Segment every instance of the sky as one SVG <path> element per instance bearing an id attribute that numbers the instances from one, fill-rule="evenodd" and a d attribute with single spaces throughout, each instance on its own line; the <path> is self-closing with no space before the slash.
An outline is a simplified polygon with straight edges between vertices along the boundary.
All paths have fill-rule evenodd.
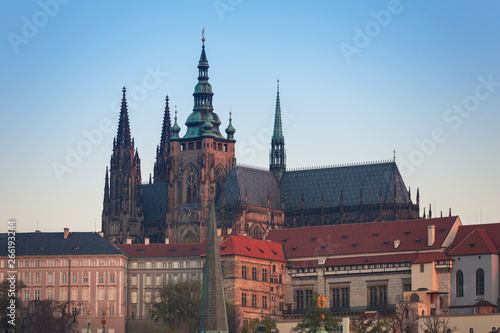
<path id="1" fill-rule="evenodd" d="M 0 232 L 6 232 L 9 219 L 16 219 L 17 231 L 61 231 L 65 226 L 74 231 L 100 231 L 105 170 L 109 163 L 117 122 L 122 86 L 127 88 L 131 132 L 141 158 L 142 180 L 146 182 L 153 170 L 156 146 L 159 142 L 165 99 L 168 93 L 172 112 L 177 105 L 181 136 L 185 133 L 185 122 L 194 105 L 192 95 L 197 79 L 197 66 L 201 49 L 201 33 L 204 26 L 210 79 L 214 93 L 214 109 L 222 121 L 221 130 L 227 126 L 230 110 L 235 131 L 237 163 L 267 168 L 276 94 L 276 80 L 279 79 L 288 168 L 364 163 L 394 158 L 415 201 L 416 188 L 420 188 L 421 212 L 431 204 L 434 215 L 447 215 L 449 207 L 466 224 L 500 222 L 499 132 L 500 117 L 500 1 L 460 1 L 446 2 L 424 1 L 266 1 L 232 0 L 198 1 L 85 1 L 55 0 L 23 1 L 5 0 L 0 3 L 0 140 L 3 144 L 0 167 Z"/>

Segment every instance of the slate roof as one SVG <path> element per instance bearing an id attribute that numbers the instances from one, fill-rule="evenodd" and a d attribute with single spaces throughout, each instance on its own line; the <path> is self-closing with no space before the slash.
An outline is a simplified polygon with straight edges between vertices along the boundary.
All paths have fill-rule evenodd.
<path id="1" fill-rule="evenodd" d="M 461 224 L 460 219 L 456 216 L 439 218 L 359 224 L 351 224 L 305 227 L 286 229 L 276 229 L 270 230 L 266 238 L 272 241 L 283 244 L 286 258 L 316 257 L 321 256 L 387 253 L 395 253 L 407 251 L 416 251 L 441 249 L 445 240 L 450 236 L 450 231 L 456 223 Z M 435 240 L 432 246 L 428 247 L 427 240 L 428 234 L 427 225 L 435 225 Z M 400 240 L 399 246 L 394 248 L 394 240 Z"/>
<path id="2" fill-rule="evenodd" d="M 267 208 L 268 206 L 268 196 L 270 200 L 269 205 L 271 209 L 281 209 L 280 194 L 278 183 L 272 172 L 268 171 L 240 166 L 235 166 L 230 172 L 226 179 L 223 188 L 223 192 L 225 196 L 225 201 L 226 205 L 231 205 L 237 202 L 239 195 L 241 201 L 245 201 L 245 196 L 247 193 L 248 201 L 248 205 Z M 216 206 L 222 206 L 222 192 L 217 199 Z"/>
<path id="3" fill-rule="evenodd" d="M 500 236 L 500 224 L 490 224 L 488 225 L 475 225 L 461 226 L 458 230 L 456 238 L 449 247 L 447 252 L 448 256 L 452 256 L 486 254 L 499 254 Z"/>
<path id="4" fill-rule="evenodd" d="M 241 235 L 232 235 L 220 244 L 220 256 L 229 255 L 237 255 L 256 258 L 285 262 L 287 261 L 284 256 L 282 245 L 279 243 L 246 237 Z"/>
<path id="5" fill-rule="evenodd" d="M 343 192 L 343 206 L 354 206 L 360 204 L 360 194 L 362 188 L 363 204 L 380 204 L 380 191 L 382 191 L 382 202 L 387 203 L 394 203 L 394 186 L 396 182 L 397 203 L 410 203 L 409 195 L 397 166 L 394 162 L 385 162 L 387 163 L 370 164 L 292 171 L 285 173 L 279 185 L 281 194 L 285 203 L 285 210 L 294 210 L 301 209 L 302 193 L 304 198 L 304 209 L 310 209 L 321 208 L 321 200 L 322 194 L 324 199 L 324 207 L 335 207 L 340 205 L 341 192 Z"/>
<path id="6" fill-rule="evenodd" d="M 154 224 L 160 221 L 165 221 L 167 209 L 168 187 L 168 183 L 159 183 L 155 184 L 142 184 L 142 196 L 144 219 L 144 224 Z"/>
<path id="7" fill-rule="evenodd" d="M 131 258 L 158 257 L 175 257 L 200 256 L 206 252 L 206 240 L 200 243 L 188 244 L 151 244 L 147 245 L 141 244 L 121 244 L 116 246 L 119 248 Z"/>
<path id="8" fill-rule="evenodd" d="M 33 233 L 16 233 L 16 256 L 22 256 L 77 255 L 124 255 L 119 249 L 107 241 L 97 233 L 91 232 L 70 232 L 68 238 L 64 239 L 64 232 L 35 232 Z M 7 256 L 7 234 L 0 234 L 0 256 Z"/>

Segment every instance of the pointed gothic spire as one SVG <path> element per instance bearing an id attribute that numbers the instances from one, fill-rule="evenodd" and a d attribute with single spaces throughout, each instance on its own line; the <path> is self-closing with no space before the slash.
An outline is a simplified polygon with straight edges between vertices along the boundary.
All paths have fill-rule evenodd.
<path id="1" fill-rule="evenodd" d="M 162 130 L 159 147 L 157 145 L 157 151 L 156 158 L 154 166 L 154 183 L 164 183 L 168 181 L 170 172 L 169 168 L 170 158 L 170 140 L 172 136 L 172 130 L 171 125 L 169 103 L 169 98 L 167 94 L 165 101 L 166 101 L 163 122 L 162 126 Z"/>
<path id="2" fill-rule="evenodd" d="M 285 142 L 282 129 L 281 114 L 280 100 L 279 91 L 279 79 L 277 82 L 277 93 L 275 111 L 274 125 L 273 134 L 271 141 L 270 162 L 270 169 L 274 174 L 277 180 L 280 181 L 282 177 L 286 170 Z"/>
<path id="3" fill-rule="evenodd" d="M 175 106 L 175 110 L 174 125 L 173 125 L 171 130 L 172 134 L 172 139 L 178 139 L 179 137 L 179 133 L 181 129 L 180 128 L 177 122 L 177 106 Z"/>
<path id="4" fill-rule="evenodd" d="M 165 99 L 166 103 L 165 108 L 162 129 L 160 144 L 160 149 L 168 154 L 170 153 L 170 139 L 172 135 L 171 132 L 171 119 L 169 105 L 169 99 L 168 94 Z"/>
<path id="5" fill-rule="evenodd" d="M 210 211 L 210 221 L 208 227 L 208 232 L 207 249 L 204 269 L 201 308 L 200 313 L 199 328 L 198 332 L 202 333 L 207 332 L 228 333 L 228 329 L 222 274 L 219 246 L 216 232 L 217 226 L 216 227 L 214 200 L 212 200 Z"/>
<path id="6" fill-rule="evenodd" d="M 108 167 L 106 167 L 105 181 L 104 196 L 104 203 L 108 203 L 110 199 L 109 196 L 109 182 Z"/>
<path id="7" fill-rule="evenodd" d="M 117 138 L 116 143 L 120 146 L 126 147 L 131 146 L 131 139 L 129 121 L 128 111 L 126 97 L 126 89 L 127 88 L 123 87 L 122 92 L 122 98 L 120 114 L 117 134 Z"/>

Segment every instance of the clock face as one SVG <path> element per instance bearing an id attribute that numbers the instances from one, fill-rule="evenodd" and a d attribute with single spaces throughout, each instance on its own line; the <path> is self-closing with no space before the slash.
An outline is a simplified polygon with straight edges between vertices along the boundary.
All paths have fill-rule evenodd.
<path id="1" fill-rule="evenodd" d="M 190 186 L 194 185 L 195 183 L 196 185 L 197 178 L 195 173 L 192 170 L 188 173 L 187 178 L 187 184 Z"/>

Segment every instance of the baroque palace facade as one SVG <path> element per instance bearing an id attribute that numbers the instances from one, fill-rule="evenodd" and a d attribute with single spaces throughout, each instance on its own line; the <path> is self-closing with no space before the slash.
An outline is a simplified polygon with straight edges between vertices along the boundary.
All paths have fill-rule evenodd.
<path id="1" fill-rule="evenodd" d="M 131 134 L 124 87 L 117 134 L 113 142 L 113 151 L 109 167 L 106 171 L 102 217 L 102 232 L 111 243 L 124 244 L 129 239 L 134 243 L 143 243 L 147 237 L 151 243 L 164 243 L 166 239 L 174 243 L 194 243 L 202 241 L 206 236 L 211 201 L 214 196 L 218 226 L 224 230 L 230 229 L 254 237 L 262 237 L 272 230 L 292 227 L 419 219 L 419 194 L 417 189 L 416 202 L 413 202 L 395 162 L 391 161 L 325 168 L 321 167 L 290 171 L 286 171 L 285 141 L 282 129 L 279 85 L 276 100 L 274 130 L 271 142 L 270 163 L 269 171 L 236 165 L 234 129 L 231 118 L 223 136 L 220 128 L 221 122 L 213 107 L 213 94 L 208 75 L 209 66 L 203 38 L 203 45 L 198 65 L 199 75 L 194 91 L 194 107 L 186 122 L 186 132 L 181 138 L 176 111 L 172 126 L 168 95 L 167 95 L 160 141 L 157 151 L 153 175 L 148 184 L 142 184 L 139 154 Z"/>

